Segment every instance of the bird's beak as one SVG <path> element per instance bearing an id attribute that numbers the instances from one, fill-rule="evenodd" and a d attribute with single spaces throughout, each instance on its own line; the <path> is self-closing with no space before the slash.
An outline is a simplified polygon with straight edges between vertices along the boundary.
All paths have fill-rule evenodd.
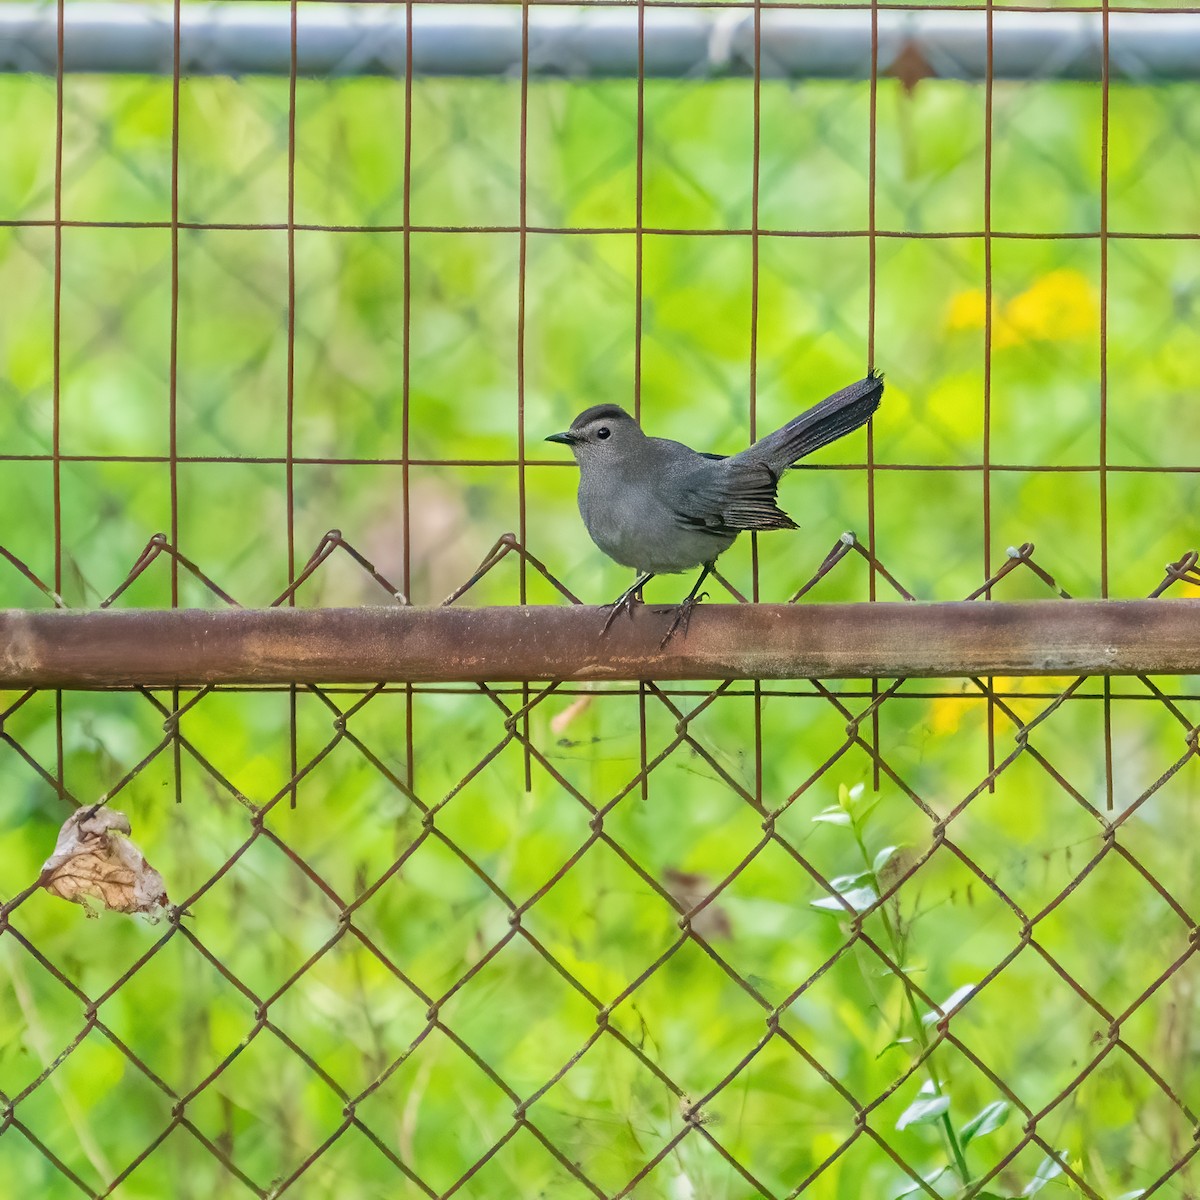
<path id="1" fill-rule="evenodd" d="M 548 442 L 553 442 L 571 446 L 577 441 L 576 436 L 569 432 L 561 432 L 547 436 L 544 440 Z"/>

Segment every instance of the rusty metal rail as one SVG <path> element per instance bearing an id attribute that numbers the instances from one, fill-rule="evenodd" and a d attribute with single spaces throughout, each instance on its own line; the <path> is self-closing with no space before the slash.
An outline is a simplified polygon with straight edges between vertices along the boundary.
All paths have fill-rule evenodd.
<path id="1" fill-rule="evenodd" d="M 1200 672 L 1200 600 L 981 602 L 701 606 L 686 633 L 659 648 L 669 618 L 647 607 L 602 636 L 603 611 L 592 607 L 244 609 L 0 613 L 0 687 L 80 688 L 167 685 L 544 680 L 835 678 L 1093 674 L 1188 674 Z"/>

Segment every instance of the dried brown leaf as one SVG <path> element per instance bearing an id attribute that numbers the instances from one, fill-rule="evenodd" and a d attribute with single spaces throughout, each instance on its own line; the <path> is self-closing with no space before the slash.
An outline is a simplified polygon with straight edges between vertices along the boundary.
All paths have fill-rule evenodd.
<path id="1" fill-rule="evenodd" d="M 97 915 L 90 902 L 95 900 L 111 911 L 144 914 L 156 921 L 168 901 L 162 877 L 146 860 L 140 850 L 128 837 L 132 827 L 123 813 L 101 806 L 78 809 L 61 827 L 53 854 L 43 865 L 40 882 L 50 894 L 82 905 L 89 916 Z"/>

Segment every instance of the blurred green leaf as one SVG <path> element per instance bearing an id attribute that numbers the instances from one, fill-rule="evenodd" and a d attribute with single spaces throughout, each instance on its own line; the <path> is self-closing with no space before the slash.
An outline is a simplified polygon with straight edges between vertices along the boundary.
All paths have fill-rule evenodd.
<path id="1" fill-rule="evenodd" d="M 1047 1183 L 1061 1175 L 1064 1170 L 1062 1161 L 1068 1157 L 1068 1151 L 1062 1150 L 1053 1155 L 1047 1155 L 1038 1167 L 1029 1183 L 1021 1194 L 1026 1197 L 1033 1196 L 1043 1188 Z"/>
<path id="2" fill-rule="evenodd" d="M 867 910 L 878 901 L 878 895 L 875 889 L 869 872 L 861 872 L 856 874 L 837 876 L 830 880 L 830 885 L 841 899 L 834 897 L 825 897 L 811 902 L 811 907 L 837 913 L 846 913 L 847 906 L 857 912 Z"/>
<path id="3" fill-rule="evenodd" d="M 908 1197 L 917 1196 L 929 1196 L 928 1188 L 933 1187 L 938 1196 L 945 1196 L 951 1194 L 945 1190 L 947 1182 L 957 1178 L 949 1167 L 940 1167 L 930 1171 L 923 1172 L 920 1177 L 922 1183 L 912 1181 L 908 1183 L 899 1191 L 893 1194 L 891 1200 L 904 1200 Z"/>
<path id="4" fill-rule="evenodd" d="M 841 783 L 838 788 L 838 804 L 844 811 L 849 812 L 860 802 L 866 787 L 860 782 L 850 787 Z"/>
<path id="5" fill-rule="evenodd" d="M 967 984 L 957 989 L 944 1001 L 939 1005 L 942 1011 L 932 1010 L 923 1015 L 922 1022 L 926 1025 L 933 1025 L 959 1008 L 976 990 L 977 984 Z"/>
<path id="6" fill-rule="evenodd" d="M 846 826 L 850 826 L 851 820 L 849 813 L 835 806 L 831 806 L 814 815 L 811 819 L 814 823 L 828 823 Z"/>
<path id="7" fill-rule="evenodd" d="M 914 1039 L 909 1037 L 900 1037 L 889 1042 L 880 1050 L 876 1056 L 877 1060 L 889 1051 L 893 1049 L 900 1048 L 913 1044 Z"/>
<path id="8" fill-rule="evenodd" d="M 840 898 L 828 897 L 812 901 L 810 907 L 839 914 L 845 914 L 849 909 L 859 913 L 870 908 L 878 901 L 878 895 L 873 887 L 864 886 L 839 893 Z"/>
<path id="9" fill-rule="evenodd" d="M 883 869 L 900 850 L 902 847 L 898 845 L 888 845 L 879 850 L 875 855 L 872 862 L 872 871 L 877 877 Z"/>
<path id="10" fill-rule="evenodd" d="M 1005 1123 L 1011 1111 L 1011 1105 L 1005 1101 L 996 1101 L 989 1104 L 974 1117 L 960 1128 L 960 1137 L 964 1146 L 974 1139 L 995 1131 Z"/>
<path id="11" fill-rule="evenodd" d="M 935 1121 L 950 1108 L 950 1096 L 944 1093 L 915 1101 L 907 1107 L 897 1120 L 895 1128 L 899 1131 L 913 1125 L 929 1124 Z"/>

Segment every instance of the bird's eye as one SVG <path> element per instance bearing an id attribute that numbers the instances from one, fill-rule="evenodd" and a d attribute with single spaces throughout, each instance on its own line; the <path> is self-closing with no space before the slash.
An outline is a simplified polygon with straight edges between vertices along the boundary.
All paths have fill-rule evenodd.
<path id="1" fill-rule="evenodd" d="M 602 440 L 608 439 L 611 435 L 611 430 L 607 427 L 600 427 L 596 432 L 597 439 Z"/>

